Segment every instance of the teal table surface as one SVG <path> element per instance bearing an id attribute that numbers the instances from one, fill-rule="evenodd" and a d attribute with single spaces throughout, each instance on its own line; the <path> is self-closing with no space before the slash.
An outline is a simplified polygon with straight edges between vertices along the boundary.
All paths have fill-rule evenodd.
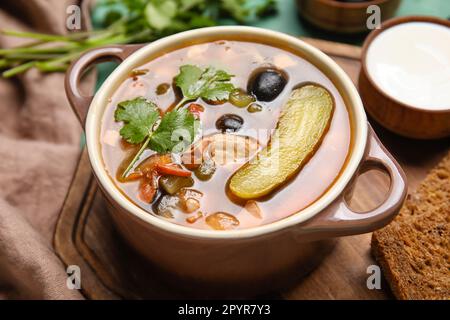
<path id="1" fill-rule="evenodd" d="M 262 19 L 252 24 L 254 26 L 276 30 L 296 36 L 302 36 L 323 39 L 331 41 L 342 42 L 357 45 L 361 45 L 367 34 L 353 35 L 338 35 L 323 31 L 304 23 L 299 17 L 296 0 L 277 0 L 278 12 L 276 15 Z M 429 15 L 444 18 L 450 18 L 450 0 L 402 0 L 401 4 L 396 13 L 396 16 L 419 15 Z M 97 85 L 97 89 L 113 69 L 113 63 L 105 63 L 99 66 L 99 72 Z M 97 13 L 94 9 L 93 16 L 94 23 Z"/>
<path id="2" fill-rule="evenodd" d="M 344 35 L 334 35 L 327 32 L 312 27 L 302 21 L 299 16 L 295 0 L 278 0 L 278 5 L 279 11 L 277 15 L 272 17 L 267 18 L 258 22 L 253 25 L 283 32 L 297 36 L 303 36 L 353 44 L 360 45 L 364 39 L 366 35 L 358 35 L 354 36 Z M 396 13 L 396 16 L 419 15 L 429 15 L 444 18 L 450 18 L 450 0 L 402 0 L 401 4 Z"/>

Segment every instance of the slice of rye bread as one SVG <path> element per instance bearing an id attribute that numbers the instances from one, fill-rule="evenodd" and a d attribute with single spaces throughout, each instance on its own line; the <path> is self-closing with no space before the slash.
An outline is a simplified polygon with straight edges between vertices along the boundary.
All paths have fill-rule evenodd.
<path id="1" fill-rule="evenodd" d="M 431 171 L 416 191 L 408 196 L 399 214 L 388 226 L 373 233 L 372 240 L 372 253 L 380 265 L 389 284 L 397 299 L 450 299 L 450 151 L 445 158 Z"/>

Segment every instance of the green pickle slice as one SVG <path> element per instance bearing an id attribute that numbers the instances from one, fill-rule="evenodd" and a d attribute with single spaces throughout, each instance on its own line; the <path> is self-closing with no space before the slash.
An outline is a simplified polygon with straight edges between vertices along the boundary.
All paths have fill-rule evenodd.
<path id="1" fill-rule="evenodd" d="M 276 128 L 268 145 L 258 153 L 255 157 L 240 168 L 234 173 L 229 182 L 229 190 L 236 196 L 243 199 L 255 199 L 269 194 L 287 181 L 302 168 L 313 155 L 318 148 L 329 127 L 334 109 L 334 101 L 330 93 L 320 85 L 308 83 L 292 91 L 289 98 L 282 111 Z"/>

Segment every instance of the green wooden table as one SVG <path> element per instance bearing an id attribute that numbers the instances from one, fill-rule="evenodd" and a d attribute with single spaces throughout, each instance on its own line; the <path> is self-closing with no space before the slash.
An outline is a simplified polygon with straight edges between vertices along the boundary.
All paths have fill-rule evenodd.
<path id="1" fill-rule="evenodd" d="M 342 42 L 360 45 L 364 39 L 365 35 L 350 36 L 346 35 L 333 35 L 325 31 L 319 30 L 308 25 L 301 21 L 299 17 L 295 0 L 278 0 L 278 5 L 279 11 L 277 15 L 272 17 L 267 18 L 254 24 L 256 26 L 276 30 L 297 36 L 303 36 L 316 38 L 339 42 Z M 402 0 L 400 7 L 397 11 L 396 16 L 417 15 L 428 15 L 440 17 L 445 19 L 450 18 L 450 0 Z"/>

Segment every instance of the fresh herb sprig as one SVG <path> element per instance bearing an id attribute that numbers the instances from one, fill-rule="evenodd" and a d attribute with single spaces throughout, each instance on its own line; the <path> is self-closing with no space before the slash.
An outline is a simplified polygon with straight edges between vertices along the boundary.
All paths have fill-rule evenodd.
<path id="1" fill-rule="evenodd" d="M 175 84 L 182 90 L 183 97 L 174 109 L 176 109 L 187 103 L 185 102 L 196 100 L 200 98 L 213 102 L 224 101 L 228 99 L 230 94 L 235 88 L 233 84 L 230 81 L 233 76 L 222 70 L 218 70 L 212 67 L 208 67 L 203 69 L 194 65 L 184 65 L 180 67 L 180 72 L 175 78 Z"/>
<path id="2" fill-rule="evenodd" d="M 150 42 L 165 36 L 182 31 L 219 24 L 222 18 L 228 18 L 235 23 L 245 23 L 263 16 L 273 11 L 275 7 L 275 0 L 97 0 L 94 12 L 94 23 L 100 30 L 85 32 L 76 32 L 65 35 L 58 35 L 4 30 L 0 31 L 4 35 L 29 39 L 33 41 L 23 46 L 9 49 L 0 49 L 0 70 L 4 70 L 3 77 L 11 77 L 24 72 L 32 68 L 36 68 L 43 72 L 53 72 L 66 70 L 69 64 L 87 50 L 111 44 L 121 44 L 145 42 Z"/>
<path id="3" fill-rule="evenodd" d="M 124 124 L 120 131 L 120 135 L 128 142 L 132 144 L 142 144 L 139 150 L 121 176 L 125 178 L 143 153 L 145 149 L 149 148 L 159 153 L 164 153 L 172 151 L 177 146 L 182 144 L 178 151 L 182 151 L 183 148 L 192 143 L 194 138 L 198 120 L 186 109 L 182 109 L 174 110 L 165 114 L 161 117 L 156 105 L 142 97 L 137 98 L 119 103 L 114 113 L 115 121 L 122 121 Z M 180 136 L 184 140 L 177 139 L 173 139 Z"/>
<path id="4" fill-rule="evenodd" d="M 124 123 L 120 131 L 121 137 L 131 144 L 143 144 L 121 176 L 125 178 L 143 153 L 145 149 L 149 148 L 159 153 L 176 152 L 182 152 L 184 148 L 191 144 L 195 137 L 196 128 L 199 126 L 199 122 L 187 108 L 181 108 L 186 102 L 196 100 L 200 98 L 214 102 L 228 100 L 230 93 L 236 88 L 230 81 L 233 76 L 222 70 L 218 70 L 212 67 L 201 68 L 194 65 L 183 65 L 174 80 L 176 85 L 181 90 L 183 97 L 171 111 L 166 113 L 161 117 L 156 105 L 142 97 L 120 102 L 115 111 L 115 121 L 120 121 Z"/>

